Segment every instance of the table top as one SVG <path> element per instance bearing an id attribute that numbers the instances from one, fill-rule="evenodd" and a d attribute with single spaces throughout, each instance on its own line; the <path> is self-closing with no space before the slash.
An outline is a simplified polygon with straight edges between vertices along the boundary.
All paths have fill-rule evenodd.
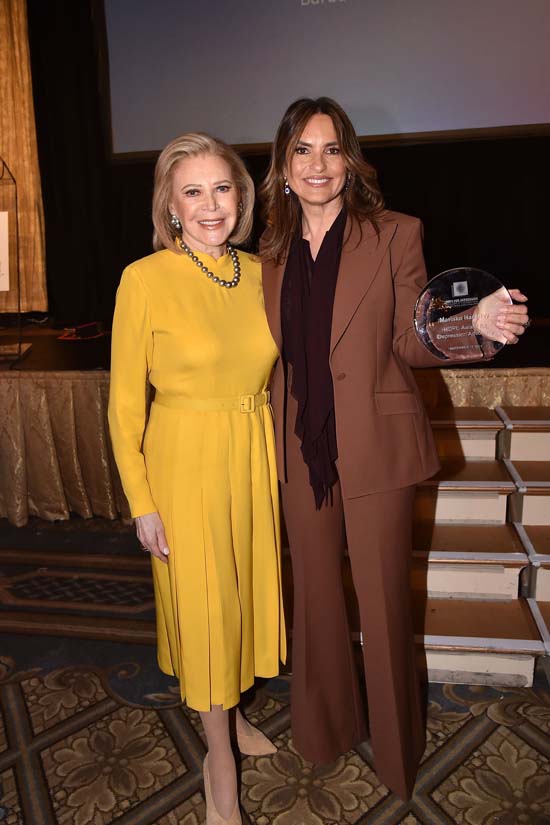
<path id="1" fill-rule="evenodd" d="M 84 371 L 109 370 L 110 362 L 110 348 L 111 340 L 109 334 L 105 334 L 98 338 L 75 341 L 61 341 L 56 338 L 62 331 L 55 331 L 55 334 L 30 335 L 23 334 L 22 341 L 32 343 L 31 349 L 19 360 L 15 362 L 0 360 L 0 371 L 12 370 L 23 371 Z M 17 343 L 17 336 L 4 334 L 0 338 L 0 345 Z"/>

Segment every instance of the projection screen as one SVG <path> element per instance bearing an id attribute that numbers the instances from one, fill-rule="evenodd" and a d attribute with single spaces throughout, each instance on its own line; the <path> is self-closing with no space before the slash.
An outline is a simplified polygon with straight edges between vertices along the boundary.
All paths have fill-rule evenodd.
<path id="1" fill-rule="evenodd" d="M 204 130 L 236 145 L 270 142 L 285 107 L 297 97 L 327 95 L 336 98 L 350 114 L 359 135 L 392 135 L 545 123 L 550 122 L 550 0 L 306 0 L 105 0 L 109 63 L 113 152 L 128 153 L 160 150 L 171 138 L 188 130 Z"/>

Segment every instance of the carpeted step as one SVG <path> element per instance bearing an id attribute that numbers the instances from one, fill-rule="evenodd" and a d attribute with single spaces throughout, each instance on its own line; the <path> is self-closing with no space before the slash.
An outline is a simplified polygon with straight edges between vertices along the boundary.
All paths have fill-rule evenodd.
<path id="1" fill-rule="evenodd" d="M 511 460 L 507 468 L 512 466 L 517 476 L 516 483 L 520 486 L 531 492 L 544 492 L 550 489 L 550 461 L 542 460 L 533 460 L 525 461 Z"/>
<path id="2" fill-rule="evenodd" d="M 507 497 L 515 491 L 516 487 L 504 463 L 498 460 L 468 460 L 452 458 L 443 460 L 440 472 L 419 485 L 415 508 L 416 520 L 428 522 L 453 522 L 502 523 L 506 522 Z"/>
<path id="3" fill-rule="evenodd" d="M 505 425 L 492 409 L 478 407 L 442 407 L 430 411 L 430 418 L 440 458 L 494 459 L 497 454 L 497 441 L 500 432 L 504 430 Z"/>
<path id="4" fill-rule="evenodd" d="M 530 595 L 538 600 L 550 602 L 550 525 L 530 525 L 514 524 L 515 528 L 529 558 L 531 573 Z"/>
<path id="5" fill-rule="evenodd" d="M 508 471 L 513 478 L 518 492 L 511 497 L 513 517 L 513 521 L 520 521 L 525 525 L 550 525 L 550 460 L 530 461 L 504 460 Z"/>
<path id="6" fill-rule="evenodd" d="M 528 600 L 518 599 L 508 602 L 474 602 L 467 600 L 417 599 L 414 604 L 416 637 L 425 647 L 429 681 L 471 684 L 485 684 L 526 687 L 532 685 L 536 659 L 546 654 L 546 649 Z"/>
<path id="7" fill-rule="evenodd" d="M 523 407 L 499 406 L 494 410 L 502 420 L 506 430 L 502 435 L 501 440 L 504 455 L 514 461 L 529 461 L 550 460 L 550 410 L 549 406 Z"/>
<path id="8" fill-rule="evenodd" d="M 435 597 L 512 600 L 518 596 L 520 585 L 520 575 L 529 563 L 527 552 L 512 524 L 432 524 L 419 522 L 414 525 L 413 540 L 413 560 L 412 583 L 414 589 Z"/>
<path id="9" fill-rule="evenodd" d="M 550 656 L 550 599 L 537 599 L 536 603 L 540 617 L 544 623 L 544 627 L 542 630 L 542 634 L 546 644 L 547 651 L 547 655 Z"/>
<path id="10" fill-rule="evenodd" d="M 550 526 L 550 488 L 532 488 L 526 488 L 521 497 L 521 522 L 527 526 Z"/>
<path id="11" fill-rule="evenodd" d="M 15 633 L 150 643 L 155 641 L 155 610 L 150 557 L 138 550 L 122 555 L 94 552 L 77 553 L 62 547 L 57 550 L 43 550 L 4 547 L 0 549 L 0 633 Z M 97 547 L 104 546 L 100 536 Z"/>
<path id="12" fill-rule="evenodd" d="M 52 611 L 41 613 L 25 611 L 5 610 L 0 613 L 0 635 L 11 633 L 45 636 L 77 638 L 156 645 L 156 626 L 154 620 L 140 621 L 118 617 L 115 622 L 114 618 L 94 615 L 57 613 Z"/>

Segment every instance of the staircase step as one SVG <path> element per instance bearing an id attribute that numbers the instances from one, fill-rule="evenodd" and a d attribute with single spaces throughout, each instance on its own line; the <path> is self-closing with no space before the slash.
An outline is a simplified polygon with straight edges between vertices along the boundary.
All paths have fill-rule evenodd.
<path id="1" fill-rule="evenodd" d="M 514 430 L 509 436 L 509 446 L 507 454 L 512 460 L 544 460 L 548 461 L 550 458 L 550 432 L 531 429 L 526 431 L 518 431 Z"/>
<path id="2" fill-rule="evenodd" d="M 550 601 L 550 525 L 523 525 L 519 524 L 515 527 L 529 557 L 531 565 L 531 595 L 538 600 Z"/>
<path id="3" fill-rule="evenodd" d="M 509 471 L 515 479 L 516 486 L 519 493 L 513 496 L 511 509 L 514 521 L 520 521 L 525 525 L 550 525 L 550 461 L 506 461 Z"/>
<path id="4" fill-rule="evenodd" d="M 423 603 L 419 600 L 415 602 L 415 627 L 417 631 L 417 638 L 425 647 L 429 681 L 469 684 L 489 684 L 497 686 L 520 686 L 527 687 L 532 685 L 536 658 L 545 655 L 545 646 L 526 600 L 518 599 L 508 602 L 493 603 L 464 600 L 452 600 L 430 599 Z"/>
<path id="5" fill-rule="evenodd" d="M 440 472 L 419 485 L 415 507 L 416 520 L 422 521 L 451 522 L 504 523 L 506 519 L 507 498 L 516 488 L 503 462 L 496 460 L 466 460 L 456 459 L 444 459 Z"/>
<path id="6" fill-rule="evenodd" d="M 436 486 L 440 489 L 474 491 L 499 491 L 508 492 L 514 489 L 514 484 L 503 462 L 496 460 L 471 460 L 449 459 L 443 461 L 441 470 L 429 479 L 421 483 L 421 487 L 431 487 Z"/>
<path id="7" fill-rule="evenodd" d="M 499 444 L 500 454 L 509 458 L 514 461 L 550 460 L 550 407 L 497 407 L 496 409 L 506 428 L 499 436 Z"/>
<path id="8" fill-rule="evenodd" d="M 543 630 L 545 638 L 547 647 L 547 652 L 550 656 L 550 599 L 542 600 L 537 599 L 536 601 L 538 609 L 545 626 L 545 634 Z"/>
<path id="9" fill-rule="evenodd" d="M 516 407 L 504 406 L 495 408 L 507 428 L 502 442 L 506 444 L 505 455 L 513 460 L 550 460 L 550 410 L 549 406 L 527 407 Z"/>
<path id="10" fill-rule="evenodd" d="M 454 649 L 458 647 L 486 651 L 496 650 L 512 652 L 527 652 L 541 649 L 541 642 L 537 627 L 526 600 L 516 599 L 505 602 L 491 602 L 454 599 L 428 599 L 419 597 L 414 599 L 413 609 L 415 630 L 424 640 L 427 647 Z"/>
<path id="11" fill-rule="evenodd" d="M 529 491 L 538 492 L 550 490 L 550 461 L 542 460 L 531 460 L 527 461 L 519 460 L 513 460 L 511 463 L 519 478 L 519 483 Z"/>
<path id="12" fill-rule="evenodd" d="M 493 409 L 482 407 L 446 407 L 430 408 L 429 417 L 433 428 L 445 428 L 452 426 L 458 429 L 502 429 L 505 425 Z"/>
<path id="13" fill-rule="evenodd" d="M 541 488 L 527 487 L 521 499 L 521 521 L 525 527 L 530 526 L 542 525 L 546 526 L 550 525 L 550 488 Z"/>
<path id="14" fill-rule="evenodd" d="M 533 546 L 536 553 L 539 557 L 547 557 L 544 559 L 550 562 L 550 525 L 527 525 L 524 528 Z"/>
<path id="15" fill-rule="evenodd" d="M 8 610 L 0 612 L 0 633 L 19 634 L 36 636 L 40 635 L 89 639 L 111 642 L 145 644 L 156 645 L 157 639 L 155 621 L 140 621 L 118 617 L 115 623 L 111 617 L 79 615 L 68 615 L 64 613 L 47 612 L 48 614 Z"/>
<path id="16" fill-rule="evenodd" d="M 441 459 L 454 457 L 492 459 L 496 457 L 497 436 L 504 428 L 504 424 L 494 411 L 488 408 L 468 407 L 446 407 L 430 411 L 431 423 L 439 455 Z"/>
<path id="17" fill-rule="evenodd" d="M 472 599 L 512 599 L 518 596 L 521 572 L 528 564 L 528 557 L 518 535 L 511 525 L 431 524 L 416 523 L 414 527 L 412 584 L 414 589 L 426 592 L 431 596 Z"/>
<path id="18" fill-rule="evenodd" d="M 150 575 L 151 565 L 149 554 L 139 553 L 135 549 L 127 553 L 118 555 L 105 553 L 77 553 L 72 550 L 48 551 L 47 558 L 47 568 L 60 568 L 76 567 L 80 570 L 105 569 L 118 570 L 130 573 L 141 573 Z M 0 564 L 18 564 L 30 567 L 37 566 L 44 569 L 46 559 L 43 551 L 27 549 L 5 547 L 0 549 Z"/>
<path id="19" fill-rule="evenodd" d="M 462 561 L 483 560 L 508 563 L 513 562 L 523 563 L 525 559 L 525 550 L 513 526 L 509 524 L 471 524 L 467 523 L 445 524 L 415 522 L 413 529 L 413 544 L 415 557 L 427 556 L 429 560 Z"/>
<path id="20" fill-rule="evenodd" d="M 506 426 L 512 425 L 514 429 L 528 429 L 533 428 L 546 430 L 550 432 L 550 407 L 541 405 L 539 406 L 517 406 L 503 405 L 495 408 L 495 412 L 502 418 Z"/>

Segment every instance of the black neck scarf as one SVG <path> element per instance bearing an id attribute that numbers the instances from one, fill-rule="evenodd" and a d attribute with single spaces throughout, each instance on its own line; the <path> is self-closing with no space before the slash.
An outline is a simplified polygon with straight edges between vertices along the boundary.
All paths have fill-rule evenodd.
<path id="1" fill-rule="evenodd" d="M 331 497 L 331 487 L 339 479 L 335 462 L 338 457 L 332 379 L 329 362 L 333 306 L 347 213 L 343 208 L 324 237 L 315 262 L 312 258 L 309 243 L 298 235 L 291 244 L 285 270 L 281 296 L 281 316 L 284 358 L 292 367 L 291 393 L 298 403 L 295 432 L 300 440 L 303 457 L 308 469 L 317 509 Z"/>

